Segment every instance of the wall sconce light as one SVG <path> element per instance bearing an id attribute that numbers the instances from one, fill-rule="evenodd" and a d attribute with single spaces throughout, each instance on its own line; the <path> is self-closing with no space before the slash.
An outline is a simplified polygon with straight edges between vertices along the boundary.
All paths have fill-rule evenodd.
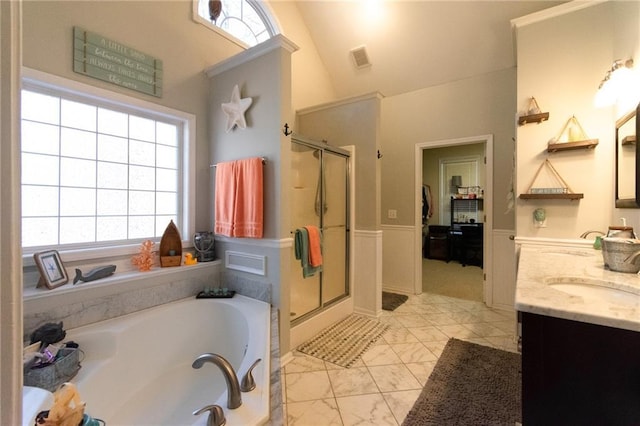
<path id="1" fill-rule="evenodd" d="M 629 90 L 630 81 L 632 74 L 631 69 L 634 63 L 633 59 L 629 59 L 625 61 L 619 59 L 614 61 L 612 67 L 606 73 L 598 88 L 594 101 L 596 107 L 604 107 L 612 105 L 623 95 L 626 90 Z"/>

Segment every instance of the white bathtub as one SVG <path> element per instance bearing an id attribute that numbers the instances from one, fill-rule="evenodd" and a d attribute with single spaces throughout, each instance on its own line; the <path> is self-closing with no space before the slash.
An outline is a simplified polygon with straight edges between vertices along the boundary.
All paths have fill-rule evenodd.
<path id="1" fill-rule="evenodd" d="M 214 402 L 223 408 L 229 426 L 260 425 L 269 419 L 270 307 L 267 303 L 237 295 L 229 299 L 191 299 L 172 303 L 68 331 L 66 340 L 76 341 L 85 354 L 80 371 L 73 380 L 86 404 L 86 413 L 92 417 L 105 420 L 108 426 L 125 425 L 206 425 L 207 413 L 195 417 L 192 412 Z M 240 379 L 257 358 L 263 359 L 252 372 L 257 385 L 253 391 L 242 394 L 242 405 L 233 411 L 227 408 L 226 382 L 218 367 L 208 362 L 200 369 L 192 369 L 192 361 L 205 352 L 217 353 L 229 360 Z"/>

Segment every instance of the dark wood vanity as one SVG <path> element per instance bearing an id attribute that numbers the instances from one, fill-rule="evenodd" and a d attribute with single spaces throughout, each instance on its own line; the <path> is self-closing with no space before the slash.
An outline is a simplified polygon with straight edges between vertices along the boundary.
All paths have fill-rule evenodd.
<path id="1" fill-rule="evenodd" d="M 523 386 L 522 391 L 523 425 L 640 425 L 640 333 L 632 331 L 525 312 L 521 312 L 522 338 L 522 369 Z"/>

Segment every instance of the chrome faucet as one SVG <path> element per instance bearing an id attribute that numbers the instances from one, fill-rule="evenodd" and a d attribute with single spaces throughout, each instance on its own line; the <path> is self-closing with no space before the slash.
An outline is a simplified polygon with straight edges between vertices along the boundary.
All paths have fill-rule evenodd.
<path id="1" fill-rule="evenodd" d="M 587 231 L 580 235 L 580 238 L 585 239 L 587 238 L 587 236 L 593 233 L 596 233 L 604 236 L 605 234 L 604 232 L 595 230 L 589 230 L 591 231 Z"/>
<path id="2" fill-rule="evenodd" d="M 226 382 L 228 395 L 227 402 L 227 408 L 232 409 L 238 408 L 242 404 L 240 386 L 237 376 L 230 363 L 225 358 L 220 355 L 212 353 L 206 353 L 201 355 L 193 362 L 192 366 L 195 370 L 201 368 L 205 362 L 210 362 L 219 367 L 222 372 Z"/>
<path id="3" fill-rule="evenodd" d="M 207 421 L 207 426 L 222 426 L 226 425 L 226 419 L 223 410 L 220 406 L 216 405 L 210 405 L 202 408 L 193 412 L 193 415 L 197 416 L 204 413 L 208 411 L 209 415 Z"/>
<path id="4" fill-rule="evenodd" d="M 256 384 L 252 374 L 253 370 L 261 360 L 259 357 L 249 368 L 248 370 L 242 378 L 240 387 L 242 392 L 250 392 L 256 388 Z"/>

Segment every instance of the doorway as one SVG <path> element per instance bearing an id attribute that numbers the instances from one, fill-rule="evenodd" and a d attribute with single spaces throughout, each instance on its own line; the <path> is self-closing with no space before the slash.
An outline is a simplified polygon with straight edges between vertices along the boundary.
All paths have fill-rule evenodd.
<path id="1" fill-rule="evenodd" d="M 436 200 L 439 205 L 434 209 L 439 214 L 427 223 L 436 225 L 447 223 L 447 250 L 448 256 L 456 256 L 448 244 L 456 238 L 461 238 L 462 225 L 466 229 L 470 224 L 478 228 L 482 238 L 480 253 L 480 259 L 482 286 L 480 296 L 483 302 L 490 303 L 490 297 L 493 284 L 491 266 L 492 255 L 491 240 L 492 230 L 493 146 L 493 135 L 481 135 L 472 137 L 433 141 L 416 144 L 415 149 L 415 243 L 417 248 L 429 243 L 424 238 L 426 231 L 423 226 L 422 202 L 424 177 L 423 172 L 423 161 L 425 150 L 431 150 L 449 148 L 460 150 L 474 146 L 480 146 L 482 151 L 481 160 L 484 164 L 484 172 L 479 172 L 476 181 L 469 180 L 460 182 L 443 175 L 440 168 L 434 172 L 437 177 L 433 179 L 438 190 Z M 450 203 L 451 197 L 467 200 L 475 200 L 476 217 L 466 214 L 452 218 L 450 207 L 442 209 L 441 203 Z M 416 294 L 422 294 L 424 250 L 416 250 L 415 268 L 416 274 L 414 290 Z M 465 268 L 459 263 L 450 265 L 448 261 L 445 266 L 458 267 L 462 274 L 469 274 L 471 270 L 461 271 Z M 447 218 L 442 218 L 439 212 L 443 210 Z M 443 187 L 447 190 L 447 194 L 440 194 Z M 456 232 L 451 232 L 453 224 L 457 228 Z M 466 200 L 463 204 L 472 204 Z M 475 265 L 473 269 L 479 269 Z M 441 181 L 447 179 L 446 183 Z M 477 205 L 481 206 L 479 211 Z"/>

